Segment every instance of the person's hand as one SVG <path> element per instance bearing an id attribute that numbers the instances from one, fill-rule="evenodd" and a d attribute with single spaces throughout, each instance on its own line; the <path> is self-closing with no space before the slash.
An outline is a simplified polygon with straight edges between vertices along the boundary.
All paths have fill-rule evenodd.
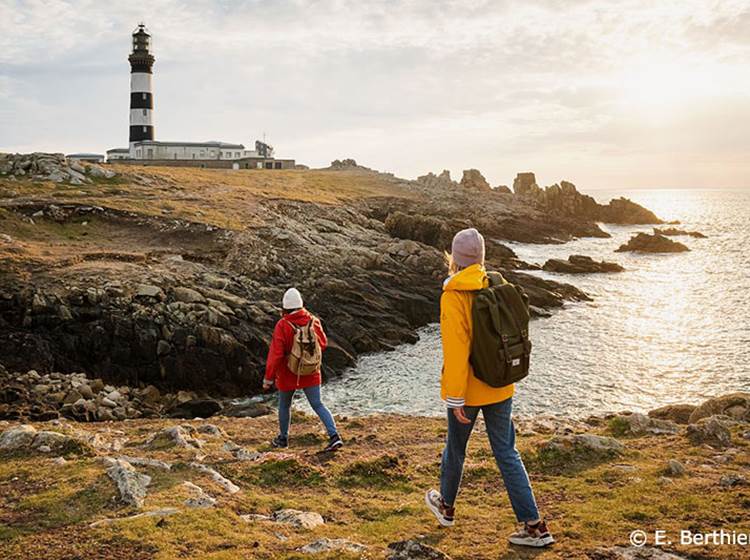
<path id="1" fill-rule="evenodd" d="M 455 417 L 460 423 L 465 424 L 470 424 L 471 420 L 465 415 L 464 407 L 460 407 L 454 408 L 452 410 Z"/>
<path id="2" fill-rule="evenodd" d="M 272 380 L 264 379 L 263 382 L 263 390 L 266 391 L 270 389 L 273 385 L 273 381 Z"/>

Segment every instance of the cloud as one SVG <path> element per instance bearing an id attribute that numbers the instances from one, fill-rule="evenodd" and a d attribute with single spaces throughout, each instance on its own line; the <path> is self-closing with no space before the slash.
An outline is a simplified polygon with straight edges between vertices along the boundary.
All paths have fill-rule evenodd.
<path id="1" fill-rule="evenodd" d="M 265 132 L 280 153 L 317 166 L 337 157 L 355 156 L 367 164 L 411 177 L 433 170 L 478 167 L 495 183 L 509 183 L 517 170 L 534 169 L 552 182 L 564 175 L 585 186 L 635 186 L 677 176 L 687 184 L 714 184 L 705 170 L 732 164 L 736 172 L 716 174 L 725 185 L 747 184 L 747 167 L 736 164 L 735 155 L 747 146 L 742 134 L 717 135 L 716 130 L 736 130 L 737 115 L 746 115 L 750 102 L 738 93 L 749 88 L 750 10 L 745 1 L 633 0 L 610 2 L 545 0 L 527 1 L 350 1 L 338 0 L 220 1 L 154 0 L 150 2 L 18 1 L 0 3 L 0 149 L 104 150 L 127 142 L 129 34 L 139 21 L 145 21 L 154 35 L 156 130 L 158 139 L 218 139 L 250 143 Z M 673 149 L 702 157 L 682 162 L 676 174 Z M 643 166 L 644 153 L 661 167 Z"/>

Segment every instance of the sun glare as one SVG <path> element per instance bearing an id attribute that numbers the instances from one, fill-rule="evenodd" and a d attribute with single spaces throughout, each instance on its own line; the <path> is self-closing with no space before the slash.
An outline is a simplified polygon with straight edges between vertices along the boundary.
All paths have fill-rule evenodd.
<path id="1" fill-rule="evenodd" d="M 687 63 L 677 58 L 651 58 L 638 60 L 626 66 L 614 77 L 613 86 L 618 90 L 621 103 L 629 109 L 650 116 L 667 115 L 701 98 L 712 96 L 725 80 L 725 68 L 707 61 Z"/>

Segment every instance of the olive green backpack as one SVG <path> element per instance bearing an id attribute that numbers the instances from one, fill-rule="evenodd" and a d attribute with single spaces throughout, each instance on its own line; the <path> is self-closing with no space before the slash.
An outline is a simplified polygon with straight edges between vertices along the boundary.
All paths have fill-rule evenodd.
<path id="1" fill-rule="evenodd" d="M 490 283 L 489 287 L 477 291 L 472 305 L 472 318 L 473 332 L 471 346 L 470 360 L 475 376 L 489 385 L 496 388 L 507 386 L 526 377 L 529 371 L 531 347 L 528 330 L 530 316 L 529 311 L 528 297 L 521 287 L 507 282 L 500 273 L 490 271 L 488 275 Z"/>

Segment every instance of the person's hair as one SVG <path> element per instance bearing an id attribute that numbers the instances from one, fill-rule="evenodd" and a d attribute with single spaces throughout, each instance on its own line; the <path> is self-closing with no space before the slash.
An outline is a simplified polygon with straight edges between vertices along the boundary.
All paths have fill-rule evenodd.
<path id="1" fill-rule="evenodd" d="M 453 258 L 452 254 L 445 250 L 444 255 L 444 260 L 446 265 L 448 269 L 448 274 L 451 275 L 455 274 L 463 268 L 458 266 Z"/>
<path id="2" fill-rule="evenodd" d="M 444 260 L 447 267 L 449 275 L 453 275 L 459 272 L 465 268 L 458 265 L 453 258 L 452 254 L 445 250 L 444 255 Z M 481 261 L 480 265 L 484 266 L 484 261 Z"/>

